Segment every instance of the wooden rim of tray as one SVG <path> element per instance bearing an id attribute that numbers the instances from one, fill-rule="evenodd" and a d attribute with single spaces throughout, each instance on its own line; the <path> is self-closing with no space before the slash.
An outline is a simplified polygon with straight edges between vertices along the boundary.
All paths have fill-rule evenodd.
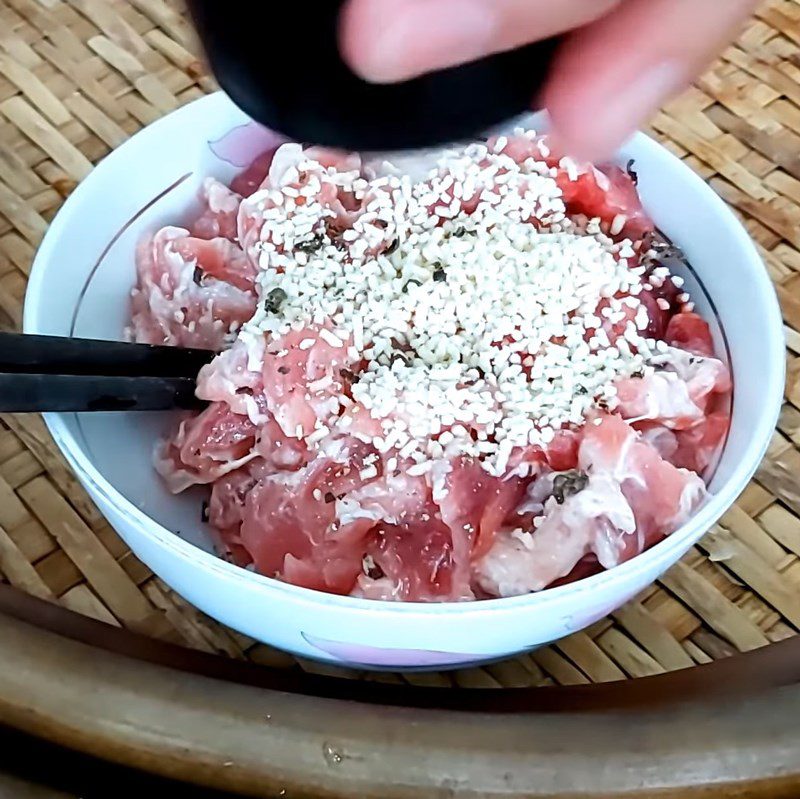
<path id="1" fill-rule="evenodd" d="M 0 585 L 0 641 L 7 656 L 0 661 L 0 717 L 23 731 L 115 762 L 202 785 L 256 795 L 395 798 L 417 795 L 447 795 L 460 788 L 481 796 L 652 796 L 657 789 L 665 796 L 796 796 L 800 788 L 800 640 L 796 637 L 744 655 L 664 675 L 622 682 L 569 687 L 457 691 L 352 681 L 269 668 L 193 651 L 104 624 Z"/>

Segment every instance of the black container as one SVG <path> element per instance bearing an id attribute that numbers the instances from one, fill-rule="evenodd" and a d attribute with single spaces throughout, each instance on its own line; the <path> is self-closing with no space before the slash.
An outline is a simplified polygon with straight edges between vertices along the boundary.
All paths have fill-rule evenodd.
<path id="1" fill-rule="evenodd" d="M 317 0 L 280 3 L 264 0 L 189 0 L 188 4 L 216 78 L 235 103 L 251 117 L 294 140 L 354 150 L 385 150 L 424 147 L 477 136 L 480 132 L 532 107 L 545 76 L 558 40 L 553 39 L 398 84 L 378 85 L 361 80 L 346 65 L 339 54 L 337 30 L 342 0 Z"/>

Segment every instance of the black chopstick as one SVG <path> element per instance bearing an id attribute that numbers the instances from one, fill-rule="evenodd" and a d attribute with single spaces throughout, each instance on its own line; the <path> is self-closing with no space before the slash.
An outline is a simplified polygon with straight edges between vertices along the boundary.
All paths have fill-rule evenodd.
<path id="1" fill-rule="evenodd" d="M 189 378 L 103 376 L 32 374 L 0 374 L 0 413 L 131 411 L 142 411 L 201 408 L 205 404 L 195 396 L 195 381 Z"/>
<path id="2" fill-rule="evenodd" d="M 0 412 L 94 412 L 101 411 L 187 409 L 202 407 L 204 403 L 195 397 L 197 372 L 215 356 L 213 351 L 96 340 L 0 333 Z"/>
<path id="3" fill-rule="evenodd" d="M 133 376 L 196 377 L 201 367 L 210 361 L 216 353 L 206 350 L 89 339 L 34 335 L 0 332 L 0 373 L 28 373 L 118 376 Z"/>

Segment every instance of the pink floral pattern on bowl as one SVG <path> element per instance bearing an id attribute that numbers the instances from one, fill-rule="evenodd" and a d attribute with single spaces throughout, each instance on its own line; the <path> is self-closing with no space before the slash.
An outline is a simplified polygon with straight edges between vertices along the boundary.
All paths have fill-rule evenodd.
<path id="1" fill-rule="evenodd" d="M 409 649 L 400 649 L 376 647 L 329 640 L 301 633 L 305 641 L 323 653 L 349 664 L 390 669 L 424 668 L 454 666 L 462 666 L 469 662 L 477 662 L 488 659 L 486 655 L 471 654 Z"/>
<path id="2" fill-rule="evenodd" d="M 209 142 L 209 147 L 217 158 L 238 168 L 246 169 L 260 155 L 266 151 L 275 148 L 284 141 L 282 137 L 270 130 L 256 123 L 252 122 L 234 128 L 219 139 Z"/>

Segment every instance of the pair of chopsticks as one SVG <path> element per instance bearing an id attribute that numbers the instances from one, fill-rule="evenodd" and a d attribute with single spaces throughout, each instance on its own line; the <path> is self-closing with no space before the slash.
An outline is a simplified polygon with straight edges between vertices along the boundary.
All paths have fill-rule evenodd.
<path id="1" fill-rule="evenodd" d="M 0 412 L 83 412 L 139 410 L 192 409 L 204 405 L 195 395 L 196 378 L 200 368 L 212 360 L 215 353 L 204 350 L 71 338 L 5 333 L 0 333 Z"/>

